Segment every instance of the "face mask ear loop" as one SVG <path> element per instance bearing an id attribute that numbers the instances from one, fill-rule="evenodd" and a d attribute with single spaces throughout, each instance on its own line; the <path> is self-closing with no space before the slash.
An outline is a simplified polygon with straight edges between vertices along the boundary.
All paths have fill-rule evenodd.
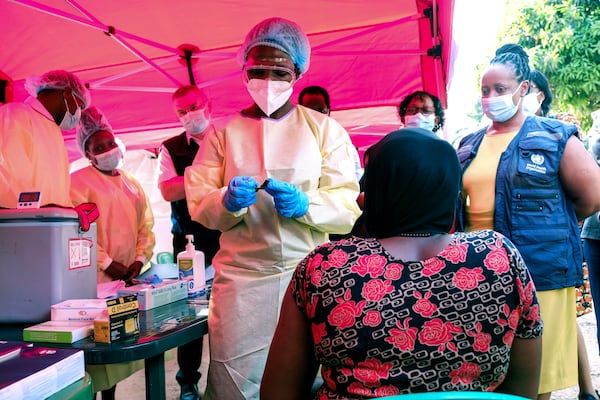
<path id="1" fill-rule="evenodd" d="M 523 82 L 527 82 L 526 81 L 522 81 L 519 85 L 515 91 L 514 93 L 513 91 L 513 95 L 519 91 L 523 83 Z M 520 95 L 519 97 L 520 99 L 524 97 L 525 96 Z M 530 90 L 531 89 L 528 89 L 528 93 Z"/>

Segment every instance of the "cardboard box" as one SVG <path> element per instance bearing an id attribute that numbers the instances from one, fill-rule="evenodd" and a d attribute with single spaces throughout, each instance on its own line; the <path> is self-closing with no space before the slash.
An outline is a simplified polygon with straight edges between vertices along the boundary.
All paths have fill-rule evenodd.
<path id="1" fill-rule="evenodd" d="M 93 323 L 90 321 L 48 321 L 23 329 L 23 340 L 29 342 L 41 342 L 64 343 L 72 343 L 85 338 L 91 336 L 93 328 Z"/>
<path id="2" fill-rule="evenodd" d="M 102 318 L 103 316 L 108 317 L 108 312 L 106 299 L 71 299 L 51 306 L 51 320 L 73 320 L 91 321 Z"/>
<path id="3" fill-rule="evenodd" d="M 149 311 L 140 314 L 140 324 L 146 334 L 153 335 L 168 329 L 170 325 L 172 327 L 174 321 L 180 321 L 190 316 L 190 307 L 186 301 L 178 301 L 173 303 L 152 309 Z"/>
<path id="4" fill-rule="evenodd" d="M 20 352 L 15 356 L 0 363 L 0 399 L 45 399 L 55 394 L 64 388 L 81 379 L 85 376 L 84 354 L 83 350 L 40 347 L 35 344 L 29 344 L 21 342 L 12 342 L 20 344 Z"/>
<path id="5" fill-rule="evenodd" d="M 131 286 L 118 290 L 117 293 L 119 296 L 128 295 L 137 295 L 140 310 L 147 310 L 180 300 L 187 298 L 188 290 L 187 281 L 170 279 L 167 279 L 162 282 L 154 284 L 140 284 Z"/>
<path id="6" fill-rule="evenodd" d="M 23 342 L 10 341 L 6 341 L 0 340 L 0 363 L 5 360 L 12 358 L 20 354 L 21 348 L 24 344 Z"/>
<path id="7" fill-rule="evenodd" d="M 136 295 L 127 295 L 105 301 L 108 308 L 108 315 L 99 319 L 95 319 L 93 323 L 94 329 L 94 342 L 110 343 L 137 335 L 140 331 L 139 316 L 139 305 Z"/>

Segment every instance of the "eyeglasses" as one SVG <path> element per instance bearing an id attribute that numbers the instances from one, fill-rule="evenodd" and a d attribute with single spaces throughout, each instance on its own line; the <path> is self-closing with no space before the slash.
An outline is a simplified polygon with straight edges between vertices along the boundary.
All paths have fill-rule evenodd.
<path id="1" fill-rule="evenodd" d="M 430 115 L 434 113 L 436 111 L 432 108 L 428 107 L 414 107 L 414 106 L 407 109 L 406 112 L 409 115 L 414 115 L 420 112 L 425 115 Z"/>

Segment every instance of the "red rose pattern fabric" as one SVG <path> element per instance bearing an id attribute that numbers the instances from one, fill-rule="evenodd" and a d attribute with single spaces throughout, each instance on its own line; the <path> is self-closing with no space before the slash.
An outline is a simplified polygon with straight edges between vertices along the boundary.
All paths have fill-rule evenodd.
<path id="1" fill-rule="evenodd" d="M 291 283 L 297 304 L 310 321 L 316 356 L 322 366 L 321 372 L 325 382 L 314 398 L 320 400 L 369 398 L 419 392 L 465 390 L 492 391 L 502 382 L 508 367 L 513 338 L 532 338 L 542 335 L 542 324 L 534 285 L 520 255 L 513 244 L 500 234 L 492 231 L 454 233 L 451 244 L 436 257 L 418 262 L 407 262 L 395 259 L 376 240 L 353 237 L 319 246 L 301 262 L 295 272 Z"/>

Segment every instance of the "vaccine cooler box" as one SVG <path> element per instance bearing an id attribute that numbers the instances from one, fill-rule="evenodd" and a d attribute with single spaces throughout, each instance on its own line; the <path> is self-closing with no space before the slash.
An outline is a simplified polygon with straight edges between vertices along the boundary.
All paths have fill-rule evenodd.
<path id="1" fill-rule="evenodd" d="M 40 322 L 50 319 L 51 305 L 70 299 L 93 299 L 97 297 L 96 224 L 92 223 L 89 230 L 85 232 L 80 229 L 77 212 L 72 209 L 53 207 L 32 209 L 0 209 L 0 323 L 27 322 Z"/>

